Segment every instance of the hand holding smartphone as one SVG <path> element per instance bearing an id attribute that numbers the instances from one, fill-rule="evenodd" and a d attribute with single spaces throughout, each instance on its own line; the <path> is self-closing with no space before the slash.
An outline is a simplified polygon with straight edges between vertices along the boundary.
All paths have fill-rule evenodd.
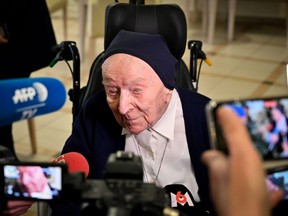
<path id="1" fill-rule="evenodd" d="M 207 121 L 210 139 L 211 147 L 222 151 L 228 154 L 228 151 L 225 139 L 222 135 L 221 130 L 217 122 L 215 114 L 217 109 L 221 106 L 227 106 L 233 110 L 241 120 L 246 127 L 253 143 L 261 155 L 267 168 L 272 168 L 281 165 L 288 164 L 288 96 L 282 96 L 284 97 L 264 98 L 258 98 L 242 100 L 220 101 L 222 102 L 211 101 L 207 104 L 206 109 Z"/>
<path id="2" fill-rule="evenodd" d="M 207 104 L 206 108 L 207 122 L 210 138 L 211 148 L 219 150 L 229 155 L 229 152 L 226 141 L 222 134 L 220 127 L 217 122 L 216 115 L 217 109 L 221 106 L 226 106 L 233 110 L 246 127 L 251 138 L 251 140 L 262 157 L 265 169 L 267 174 L 266 179 L 267 186 L 270 191 L 282 189 L 285 193 L 283 200 L 288 200 L 288 119 L 288 96 L 283 97 L 265 98 L 259 98 L 243 100 L 239 100 L 223 101 L 219 102 L 211 101 Z"/>

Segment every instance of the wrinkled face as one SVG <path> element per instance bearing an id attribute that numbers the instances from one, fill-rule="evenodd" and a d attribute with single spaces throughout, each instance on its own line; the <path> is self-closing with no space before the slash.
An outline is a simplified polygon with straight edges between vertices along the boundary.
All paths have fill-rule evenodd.
<path id="1" fill-rule="evenodd" d="M 163 115 L 167 108 L 171 97 L 172 91 L 166 88 L 156 73 L 147 63 L 140 59 L 127 54 L 114 54 L 106 59 L 102 67 L 103 82 L 107 96 L 107 101 L 118 123 L 133 133 L 137 134 L 148 128 L 152 127 Z"/>
<path id="2" fill-rule="evenodd" d="M 20 167 L 18 168 L 19 172 L 19 182 L 22 190 L 27 192 L 30 194 L 34 192 L 39 192 L 43 191 L 47 183 L 47 180 L 45 176 L 41 167 Z"/>

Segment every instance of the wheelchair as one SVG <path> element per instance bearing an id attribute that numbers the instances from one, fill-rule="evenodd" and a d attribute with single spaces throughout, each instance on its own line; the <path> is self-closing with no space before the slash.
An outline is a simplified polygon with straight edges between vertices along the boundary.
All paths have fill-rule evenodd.
<path id="1" fill-rule="evenodd" d="M 73 116 L 73 121 L 77 116 L 79 111 L 84 102 L 92 95 L 103 88 L 102 81 L 101 66 L 103 62 L 103 58 L 105 51 L 119 31 L 123 30 L 162 35 L 165 39 L 171 52 L 178 61 L 176 68 L 176 78 L 177 86 L 185 88 L 195 92 L 198 92 L 198 83 L 203 59 L 209 66 L 211 63 L 202 50 L 202 42 L 197 40 L 189 40 L 187 44 L 187 24 L 185 15 L 182 9 L 176 4 L 145 4 L 145 0 L 132 0 L 128 3 L 121 3 L 115 0 L 115 2 L 107 5 L 105 13 L 104 46 L 104 51 L 97 56 L 90 67 L 89 77 L 86 86 L 80 88 L 80 56 L 75 42 L 71 41 L 64 41 L 56 46 L 57 53 L 55 58 L 50 65 L 52 66 L 60 60 L 73 61 L 73 70 L 71 70 L 73 77 L 73 87 L 68 93 L 73 104 L 72 110 Z M 190 68 L 186 65 L 182 58 L 185 52 L 186 44 L 190 52 Z M 197 64 L 200 59 L 199 67 Z"/>
<path id="2" fill-rule="evenodd" d="M 128 3 L 121 3 L 117 1 L 111 4 L 107 5 L 105 13 L 104 46 L 104 50 L 94 60 L 90 68 L 89 77 L 86 86 L 80 88 L 80 56 L 75 42 L 71 41 L 64 41 L 55 47 L 56 55 L 50 66 L 52 66 L 59 61 L 63 60 L 67 62 L 73 60 L 73 69 L 70 67 L 73 77 L 73 87 L 68 93 L 73 104 L 72 108 L 73 118 L 73 123 L 77 116 L 79 111 L 85 102 L 95 93 L 103 89 L 101 68 L 105 51 L 119 31 L 122 30 L 162 35 L 165 39 L 171 52 L 178 61 L 176 68 L 176 82 L 178 87 L 186 88 L 197 93 L 198 87 L 198 82 L 202 61 L 207 61 L 206 55 L 202 50 L 202 41 L 190 40 L 187 44 L 187 24 L 185 15 L 182 9 L 176 4 L 159 4 L 147 5 L 144 0 L 131 1 Z M 51 214 L 51 210 L 46 203 L 39 203 L 38 216 L 45 216 Z M 190 70 L 182 58 L 186 49 L 186 44 L 190 50 Z M 202 60 L 198 70 L 197 66 L 198 59 Z"/>

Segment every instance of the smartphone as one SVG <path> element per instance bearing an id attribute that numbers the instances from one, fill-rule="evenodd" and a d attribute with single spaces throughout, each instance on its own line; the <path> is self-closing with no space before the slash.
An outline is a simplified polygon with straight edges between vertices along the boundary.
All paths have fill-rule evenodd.
<path id="1" fill-rule="evenodd" d="M 279 166 L 278 168 L 269 170 L 267 171 L 266 182 L 269 191 L 273 191 L 276 190 L 281 189 L 284 191 L 284 195 L 282 199 L 283 200 L 288 200 L 288 167 L 287 165 L 285 166 Z"/>
<path id="2" fill-rule="evenodd" d="M 223 101 L 216 102 L 212 100 L 207 104 L 206 109 L 207 124 L 208 126 L 210 142 L 212 148 L 220 150 L 228 154 L 228 150 L 225 139 L 222 134 L 216 118 L 216 111 L 221 106 L 225 106 L 231 108 L 241 120 L 247 128 L 253 143 L 261 155 L 264 161 L 270 161 L 270 163 L 266 163 L 266 169 L 281 165 L 288 164 L 288 96 L 280 96 L 282 97 L 264 98 L 242 99 L 237 100 Z"/>
<path id="3" fill-rule="evenodd" d="M 5 200 L 33 200 L 37 201 L 44 200 L 51 200 L 60 199 L 62 195 L 63 183 L 63 177 L 67 172 L 67 165 L 63 164 L 41 163 L 32 162 L 20 163 L 7 163 L 0 163 L 0 180 L 1 178 L 0 187 L 2 188 L 1 193 L 1 197 L 4 197 Z"/>

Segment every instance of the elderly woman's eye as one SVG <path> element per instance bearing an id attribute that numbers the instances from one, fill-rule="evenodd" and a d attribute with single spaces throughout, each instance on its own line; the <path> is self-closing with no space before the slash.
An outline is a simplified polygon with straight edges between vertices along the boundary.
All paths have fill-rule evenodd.
<path id="1" fill-rule="evenodd" d="M 133 91 L 133 93 L 138 94 L 143 90 L 140 88 L 134 88 Z"/>
<path id="2" fill-rule="evenodd" d="M 107 89 L 106 93 L 107 91 L 107 95 L 108 94 L 112 96 L 116 95 L 118 91 L 116 90 L 118 89 Z"/>

